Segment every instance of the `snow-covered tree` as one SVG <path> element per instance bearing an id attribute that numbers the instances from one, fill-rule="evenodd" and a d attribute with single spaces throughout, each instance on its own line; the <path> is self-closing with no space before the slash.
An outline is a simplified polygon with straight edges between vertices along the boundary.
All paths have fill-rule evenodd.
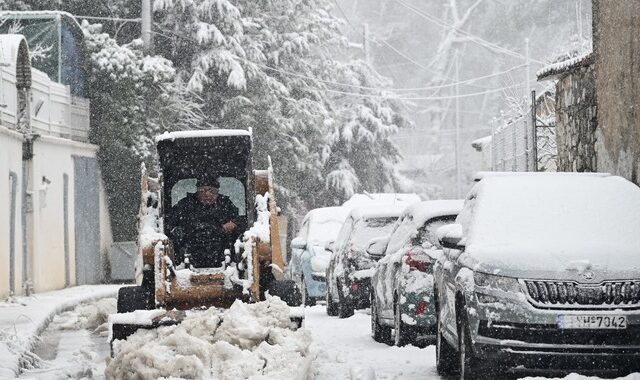
<path id="1" fill-rule="evenodd" d="M 29 5 L 27 2 L 19 0 L 0 0 L 0 10 L 24 11 L 31 9 Z"/>
<path id="2" fill-rule="evenodd" d="M 111 209 L 114 234 L 117 238 L 128 238 L 135 229 L 135 212 L 139 198 L 139 164 L 141 160 L 150 160 L 154 153 L 153 137 L 165 130 L 190 129 L 201 124 L 203 119 L 197 102 L 190 98 L 189 93 L 177 78 L 172 63 L 165 58 L 143 55 L 140 39 L 122 46 L 101 30 L 101 25 L 83 22 L 87 52 L 90 58 L 89 85 L 91 92 L 91 141 L 100 146 L 99 158 Z"/>
<path id="3" fill-rule="evenodd" d="M 338 28 L 340 22 L 330 14 L 331 3 L 325 0 L 237 1 L 186 1 L 156 0 L 153 7 L 160 22 L 159 31 L 167 40 L 157 44 L 163 47 L 162 54 L 172 60 L 191 90 L 198 91 L 205 101 L 207 114 L 215 126 L 227 128 L 254 128 L 257 164 L 265 164 L 267 154 L 272 157 L 281 191 L 289 201 L 304 207 L 313 207 L 343 200 L 357 190 L 374 191 L 393 188 L 393 164 L 399 155 L 388 138 L 407 122 L 399 115 L 397 106 L 379 93 L 353 91 L 353 86 L 383 87 L 387 83 L 362 62 L 339 62 L 346 43 Z"/>

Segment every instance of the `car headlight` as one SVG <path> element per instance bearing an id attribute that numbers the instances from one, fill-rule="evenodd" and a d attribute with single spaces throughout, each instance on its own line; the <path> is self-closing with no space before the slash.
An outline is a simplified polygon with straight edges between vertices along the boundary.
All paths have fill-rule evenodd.
<path id="1" fill-rule="evenodd" d="M 502 276 L 483 273 L 481 272 L 474 272 L 474 281 L 477 286 L 487 288 L 492 288 L 500 290 L 507 292 L 514 292 L 516 293 L 521 292 L 521 288 L 520 284 L 516 278 Z"/>

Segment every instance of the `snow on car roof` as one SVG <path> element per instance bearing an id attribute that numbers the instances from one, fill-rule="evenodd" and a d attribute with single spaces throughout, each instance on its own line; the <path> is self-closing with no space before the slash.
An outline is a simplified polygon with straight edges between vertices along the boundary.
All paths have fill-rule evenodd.
<path id="1" fill-rule="evenodd" d="M 431 200 L 429 201 L 424 201 L 415 203 L 409 206 L 403 211 L 402 216 L 409 214 L 413 215 L 413 223 L 417 226 L 422 226 L 427 220 L 438 217 L 452 215 L 457 215 L 463 207 L 464 200 Z"/>
<path id="2" fill-rule="evenodd" d="M 360 206 L 352 209 L 348 215 L 357 220 L 359 219 L 374 218 L 382 218 L 393 217 L 397 218 L 401 214 L 404 209 L 404 205 L 386 204 L 374 204 L 376 203 L 364 206 Z"/>
<path id="3" fill-rule="evenodd" d="M 368 205 L 372 203 L 394 204 L 406 207 L 407 205 L 421 201 L 420 197 L 414 193 L 359 193 L 351 196 L 351 198 L 343 203 L 342 207 L 348 207 L 352 208 L 360 206 Z"/>
<path id="4" fill-rule="evenodd" d="M 208 137 L 231 136 L 251 136 L 251 131 L 236 129 L 211 129 L 209 130 L 190 130 L 184 131 L 166 132 L 156 137 L 156 143 L 165 140 L 172 140 L 178 138 L 189 138 Z"/>
<path id="5" fill-rule="evenodd" d="M 524 176 L 531 177 L 542 176 L 542 177 L 551 175 L 554 176 L 565 176 L 569 177 L 574 176 L 585 176 L 604 177 L 611 176 L 611 173 L 597 172 L 582 173 L 574 172 L 555 172 L 551 173 L 547 172 L 513 172 L 507 171 L 503 172 L 497 171 L 479 171 L 474 176 L 474 180 L 476 182 L 488 177 L 510 177 L 517 176 L 521 177 Z"/>
<path id="6" fill-rule="evenodd" d="M 349 209 L 344 207 L 338 206 L 331 207 L 325 207 L 313 209 L 306 214 L 305 219 L 311 219 L 315 223 L 322 223 L 325 221 L 336 221 L 343 222 L 347 217 L 349 213 Z"/>
<path id="7" fill-rule="evenodd" d="M 515 267 L 522 265 L 522 258 L 535 258 L 533 265 L 547 265 L 557 263 L 561 266 L 568 260 L 589 260 L 593 262 L 606 262 L 610 265 L 626 265 L 638 262 L 637 258 L 640 252 L 640 188 L 621 177 L 584 174 L 539 173 L 534 175 L 490 176 L 483 178 L 471 191 L 469 202 L 475 202 L 473 209 L 465 208 L 456 220 L 466 231 L 466 250 L 473 256 L 490 260 L 497 260 Z"/>
<path id="8" fill-rule="evenodd" d="M 349 209 L 339 206 L 335 207 L 331 207 L 317 208 L 309 211 L 305 217 L 305 222 L 309 221 L 309 228 L 307 238 L 307 244 L 324 246 L 327 241 L 333 241 L 336 239 L 341 227 L 349 213 Z"/>

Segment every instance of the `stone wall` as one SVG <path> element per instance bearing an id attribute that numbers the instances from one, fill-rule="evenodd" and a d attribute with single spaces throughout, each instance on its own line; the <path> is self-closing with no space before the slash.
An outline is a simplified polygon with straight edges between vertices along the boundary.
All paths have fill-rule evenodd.
<path id="1" fill-rule="evenodd" d="M 597 167 L 595 145 L 597 120 L 595 82 L 593 65 L 589 63 L 590 57 L 584 62 L 574 67 L 561 76 L 556 84 L 556 123 L 557 159 L 556 163 L 558 171 L 570 171 L 585 172 L 596 171 Z"/>
<path id="2" fill-rule="evenodd" d="M 640 7 L 636 1 L 593 0 L 593 19 L 596 80 L 596 93 L 598 101 L 598 110 L 597 121 L 598 125 L 596 151 L 599 171 L 609 172 L 623 176 L 640 185 L 640 34 Z"/>

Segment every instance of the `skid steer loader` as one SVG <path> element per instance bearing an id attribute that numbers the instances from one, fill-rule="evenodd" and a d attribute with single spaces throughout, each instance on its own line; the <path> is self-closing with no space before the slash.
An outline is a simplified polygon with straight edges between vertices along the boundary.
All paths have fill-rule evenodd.
<path id="1" fill-rule="evenodd" d="M 185 316 L 185 310 L 205 309 L 213 306 L 227 308 L 238 299 L 248 302 L 257 302 L 265 298 L 265 293 L 278 296 L 290 306 L 298 306 L 301 302 L 300 291 L 293 282 L 283 280 L 284 261 L 273 181 L 273 172 L 270 161 L 268 170 L 253 170 L 251 131 L 237 130 L 209 130 L 165 133 L 156 139 L 160 171 L 158 178 L 151 178 L 142 165 L 141 202 L 138 220 L 138 256 L 136 264 L 136 286 L 123 287 L 119 291 L 117 303 L 118 314 L 110 316 L 111 340 L 124 339 L 140 328 L 150 328 L 179 323 Z M 219 180 L 219 192 L 229 198 L 238 210 L 239 215 L 238 232 L 223 247 L 225 261 L 212 268 L 196 268 L 190 264 L 188 248 L 176 246 L 176 239 L 168 222 L 177 203 L 183 198 L 196 190 L 196 180 L 203 175 L 215 175 Z M 304 316 L 300 309 L 292 308 L 292 328 L 300 327 Z M 176 249 L 187 250 L 180 253 Z"/>

